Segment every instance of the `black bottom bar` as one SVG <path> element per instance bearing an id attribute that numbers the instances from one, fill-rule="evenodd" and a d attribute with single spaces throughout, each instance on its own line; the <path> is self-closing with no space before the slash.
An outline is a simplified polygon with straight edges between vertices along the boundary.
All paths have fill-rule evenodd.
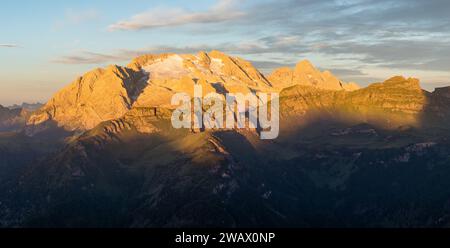
<path id="1" fill-rule="evenodd" d="M 16 245 L 22 242 L 35 244 L 56 245 L 65 247 L 65 245 L 110 244 L 128 247 L 172 247 L 176 248 L 195 247 L 222 247 L 226 248 L 241 247 L 254 248 L 277 247 L 301 247 L 330 246 L 342 245 L 359 247 L 374 246 L 383 247 L 394 243 L 416 245 L 422 243 L 428 245 L 438 242 L 450 243 L 450 229 L 0 229 L 0 238 L 2 242 L 12 241 Z"/>

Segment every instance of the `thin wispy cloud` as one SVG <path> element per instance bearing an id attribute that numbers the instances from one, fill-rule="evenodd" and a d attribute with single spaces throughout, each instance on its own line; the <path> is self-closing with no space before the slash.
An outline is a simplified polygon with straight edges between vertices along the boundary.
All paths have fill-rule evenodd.
<path id="1" fill-rule="evenodd" d="M 148 54 L 173 53 L 193 53 L 202 50 L 213 50 L 213 48 L 207 45 L 195 45 L 191 46 L 180 47 L 170 46 L 155 46 L 139 49 L 118 49 L 109 53 L 99 53 L 83 50 L 85 51 L 78 51 L 71 54 L 62 56 L 51 60 L 51 62 L 61 64 L 73 65 L 80 64 L 99 64 L 114 63 L 130 61 L 132 59 L 138 56 Z"/>
<path id="2" fill-rule="evenodd" d="M 0 47 L 7 48 L 15 48 L 20 47 L 16 44 L 0 44 Z"/>
<path id="3" fill-rule="evenodd" d="M 139 30 L 156 28 L 161 27 L 170 27 L 191 24 L 198 24 L 219 23 L 237 19 L 244 17 L 245 13 L 237 9 L 235 0 L 219 0 L 216 5 L 203 12 L 198 12 L 177 8 L 164 8 L 162 7 L 153 9 L 133 16 L 126 20 L 120 21 L 109 26 L 108 30 L 112 31 L 123 30 Z"/>
<path id="4" fill-rule="evenodd" d="M 125 61 L 131 60 L 133 58 L 141 55 L 150 54 L 170 53 L 187 54 L 196 53 L 200 51 L 206 51 L 219 50 L 227 53 L 239 55 L 240 54 L 262 54 L 271 53 L 278 50 L 280 51 L 291 43 L 285 44 L 285 37 L 277 37 L 279 38 L 267 39 L 269 40 L 262 39 L 251 41 L 244 41 L 235 44 L 231 43 L 207 44 L 195 44 L 183 46 L 177 46 L 161 45 L 151 46 L 139 49 L 117 49 L 108 53 L 98 53 L 84 50 L 71 53 L 52 60 L 53 63 L 68 64 L 101 64 Z M 307 48 L 298 46 L 296 52 L 305 51 Z M 273 65 L 280 64 L 275 62 L 274 61 Z"/>
<path id="5" fill-rule="evenodd" d="M 126 60 L 126 58 L 119 55 L 114 55 L 98 53 L 87 51 L 80 51 L 72 55 L 66 55 L 52 60 L 51 62 L 61 64 L 101 64 L 106 63 Z"/>

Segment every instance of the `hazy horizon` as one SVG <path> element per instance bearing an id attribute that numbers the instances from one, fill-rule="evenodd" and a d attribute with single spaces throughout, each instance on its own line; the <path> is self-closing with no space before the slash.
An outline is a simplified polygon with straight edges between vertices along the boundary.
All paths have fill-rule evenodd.
<path id="1" fill-rule="evenodd" d="M 369 83 L 381 81 L 396 75 L 420 78 L 423 88 L 431 91 L 436 87 L 450 85 L 450 18 L 447 12 L 450 2 L 443 0 L 422 1 L 366 0 L 348 0 L 326 1 L 301 0 L 266 1 L 203 0 L 192 3 L 181 1 L 136 1 L 136 4 L 124 6 L 107 0 L 89 1 L 41 1 L 39 5 L 34 2 L 23 0 L 14 2 L 3 3 L 0 20 L 4 23 L 0 40 L 0 79 L 0 104 L 7 106 L 24 102 L 45 102 L 57 91 L 87 71 L 110 64 L 126 65 L 132 58 L 140 54 L 169 52 L 178 53 L 193 53 L 203 50 L 219 50 L 252 61 L 257 68 L 266 73 L 277 67 L 290 66 L 303 59 L 309 59 L 317 68 L 330 70 L 346 82 L 354 81 L 365 87 Z"/>

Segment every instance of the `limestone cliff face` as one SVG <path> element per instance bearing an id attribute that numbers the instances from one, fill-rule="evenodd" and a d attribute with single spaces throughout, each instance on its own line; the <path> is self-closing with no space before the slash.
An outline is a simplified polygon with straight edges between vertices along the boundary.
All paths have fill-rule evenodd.
<path id="1" fill-rule="evenodd" d="M 274 71 L 268 78 L 273 84 L 273 86 L 281 89 L 292 86 L 297 85 L 311 86 L 319 89 L 334 90 L 342 90 L 351 91 L 359 89 L 358 85 L 354 83 L 346 84 L 341 81 L 329 71 L 322 72 L 316 69 L 309 61 L 305 60 L 298 63 L 294 69 L 288 68 L 281 68 Z"/>
<path id="2" fill-rule="evenodd" d="M 413 125 L 420 125 L 420 119 L 428 105 L 428 93 L 422 90 L 417 79 L 398 77 L 394 77 L 382 83 L 375 83 L 366 88 L 350 92 L 346 91 L 335 91 L 319 89 L 311 86 L 303 86 L 299 85 L 286 89 L 281 92 L 281 112 L 284 117 L 304 116 L 312 112 L 320 114 L 328 114 L 337 117 L 341 117 L 347 120 L 354 120 L 358 122 L 378 122 L 386 126 Z"/>
<path id="3" fill-rule="evenodd" d="M 427 103 L 427 99 L 426 92 L 420 88 L 419 79 L 409 78 L 408 79 L 399 76 L 386 80 L 385 82 L 373 84 L 366 88 L 359 91 L 348 93 L 347 102 L 354 105 L 358 108 L 357 106 L 370 106 L 378 108 L 384 112 L 394 112 L 410 114 L 417 114 L 423 111 L 425 106 Z"/>
<path id="4" fill-rule="evenodd" d="M 87 73 L 56 94 L 48 103 L 34 114 L 28 121 L 28 125 L 38 125 L 47 121 L 54 121 L 60 126 L 70 130 L 74 130 L 78 129 L 82 130 L 91 129 L 103 121 L 114 119 L 123 116 L 130 108 L 139 92 L 144 74 L 131 69 L 118 66 L 110 66 L 105 69 L 96 69 Z"/>
<path id="5" fill-rule="evenodd" d="M 221 82 L 225 84 L 236 84 L 259 88 L 270 87 L 270 83 L 251 63 L 240 58 L 232 57 L 218 51 L 213 51 L 209 53 L 203 52 L 194 55 L 190 54 L 179 55 L 177 54 L 148 55 L 138 57 L 131 62 L 128 67 L 134 70 L 144 70 L 150 74 L 150 80 L 159 81 L 157 80 L 178 79 L 187 76 L 193 79 L 204 80 L 214 82 Z"/>
<path id="6" fill-rule="evenodd" d="M 239 58 L 235 58 L 214 50 L 209 53 L 201 52 L 195 55 L 179 55 L 175 54 L 145 55 L 134 59 L 127 67 L 113 66 L 103 69 L 97 69 L 87 73 L 56 94 L 44 107 L 31 116 L 27 123 L 30 127 L 53 121 L 59 126 L 71 131 L 78 130 L 89 130 L 102 122 L 119 118 L 123 116 L 134 106 L 139 107 L 171 107 L 171 98 L 175 93 L 184 92 L 193 95 L 194 84 L 199 84 L 203 86 L 203 94 L 214 92 L 222 94 L 230 92 L 240 92 L 245 93 L 265 91 L 272 91 L 271 84 L 251 63 Z"/>
<path id="7" fill-rule="evenodd" d="M 171 115 L 171 111 L 167 109 L 161 108 L 148 108 L 140 107 L 138 108 L 133 108 L 120 118 L 104 122 L 93 129 L 90 130 L 87 136 L 96 136 L 100 137 L 99 142 L 102 142 L 106 140 L 111 140 L 113 136 L 129 131 L 133 131 L 143 135 L 156 133 L 162 130 L 154 124 L 160 121 L 164 121 L 169 122 Z"/>
<path id="8" fill-rule="evenodd" d="M 251 63 L 239 58 L 234 58 L 217 51 L 213 51 L 209 53 L 201 52 L 196 55 L 186 55 L 166 54 L 158 56 L 148 55 L 136 58 L 128 67 L 144 71 L 149 75 L 148 84 L 141 96 L 137 99 L 136 106 L 162 106 L 169 107 L 171 98 L 175 92 L 185 92 L 193 96 L 194 85 L 198 84 L 202 86 L 204 95 L 213 92 L 224 94 L 230 92 L 239 92 L 246 93 L 264 91 L 270 90 L 271 84 Z"/>

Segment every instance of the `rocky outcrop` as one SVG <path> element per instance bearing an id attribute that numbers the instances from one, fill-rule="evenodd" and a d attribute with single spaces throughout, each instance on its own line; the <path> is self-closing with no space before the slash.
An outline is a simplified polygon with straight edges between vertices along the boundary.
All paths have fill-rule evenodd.
<path id="1" fill-rule="evenodd" d="M 87 73 L 56 94 L 48 103 L 34 114 L 31 117 L 28 121 L 28 125 L 38 125 L 48 121 L 54 121 L 60 126 L 68 130 L 85 130 L 93 128 L 101 122 L 121 117 L 130 109 L 144 83 L 145 75 L 142 73 L 128 68 L 117 66 L 110 66 L 105 69 L 96 69 Z"/>
<path id="2" fill-rule="evenodd" d="M 350 92 L 346 91 L 335 91 L 319 89 L 311 86 L 305 86 L 299 85 L 286 89 L 281 92 L 281 114 L 286 117 L 299 116 L 304 116 L 310 112 L 325 113 L 349 121 L 354 120 L 357 122 L 370 122 L 381 123 L 388 126 L 411 125 L 420 125 L 419 120 L 428 105 L 428 94 L 420 88 L 419 80 L 411 78 L 407 79 L 402 77 L 394 77 L 384 82 L 373 84 L 366 88 Z"/>
<path id="3" fill-rule="evenodd" d="M 149 134 L 154 133 L 159 131 L 159 128 L 152 124 L 157 121 L 166 120 L 170 120 L 172 113 L 169 109 L 159 108 L 150 108 L 136 107 L 133 108 L 119 120 L 121 121 L 131 128 L 133 128 L 138 132 L 142 134 Z M 119 129 L 115 131 L 120 131 Z"/>
<path id="4" fill-rule="evenodd" d="M 329 71 L 322 72 L 317 69 L 307 60 L 302 60 L 304 61 L 299 62 L 294 69 L 288 68 L 281 68 L 274 71 L 268 78 L 272 83 L 274 87 L 281 89 L 292 86 L 296 85 L 311 86 L 319 89 L 334 90 L 342 90 L 351 91 L 359 89 L 358 85 L 354 83 L 346 84 L 340 80 Z"/>

